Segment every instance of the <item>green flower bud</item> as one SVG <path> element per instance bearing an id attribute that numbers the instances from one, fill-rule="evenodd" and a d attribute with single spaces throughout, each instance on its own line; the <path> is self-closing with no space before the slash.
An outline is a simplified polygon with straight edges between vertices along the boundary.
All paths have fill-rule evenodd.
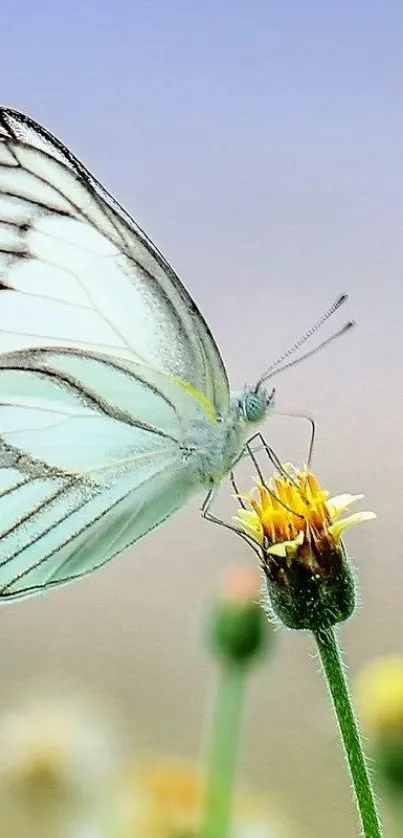
<path id="1" fill-rule="evenodd" d="M 259 574 L 251 569 L 240 569 L 234 571 L 229 575 L 223 597 L 220 603 L 216 606 L 212 621 L 212 645 L 216 657 L 224 661 L 245 665 L 253 661 L 271 644 L 273 631 L 268 624 L 259 602 Z"/>

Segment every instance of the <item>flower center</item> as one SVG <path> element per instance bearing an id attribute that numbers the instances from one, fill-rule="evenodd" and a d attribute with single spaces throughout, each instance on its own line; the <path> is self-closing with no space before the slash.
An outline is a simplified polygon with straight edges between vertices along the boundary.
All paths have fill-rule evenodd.
<path id="1" fill-rule="evenodd" d="M 321 489 L 314 475 L 310 473 L 296 472 L 295 475 L 283 475 L 272 479 L 267 486 L 259 485 L 259 501 L 252 497 L 250 501 L 253 509 L 260 521 L 265 535 L 270 543 L 293 540 L 301 532 L 318 536 L 326 532 L 328 526 L 331 522 L 331 516 L 326 504 L 328 493 Z"/>

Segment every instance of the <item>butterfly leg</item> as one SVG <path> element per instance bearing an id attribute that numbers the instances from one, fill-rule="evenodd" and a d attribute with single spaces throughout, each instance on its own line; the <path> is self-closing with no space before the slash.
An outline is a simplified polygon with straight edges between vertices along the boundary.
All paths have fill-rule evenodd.
<path id="1" fill-rule="evenodd" d="M 271 497 L 274 499 L 290 512 L 300 517 L 299 514 L 285 504 L 277 495 L 270 486 L 264 476 L 256 456 L 256 451 L 265 450 L 271 463 L 275 468 L 285 479 L 293 484 L 298 491 L 299 486 L 293 475 L 289 473 L 283 465 L 274 451 L 267 443 L 260 432 L 255 434 L 246 444 L 245 450 L 252 460 L 259 478 L 260 482 L 265 488 Z M 250 444 L 256 439 L 259 439 L 261 443 L 258 448 L 253 449 Z"/>
<path id="2" fill-rule="evenodd" d="M 265 479 L 256 455 L 259 451 L 264 450 L 266 453 L 270 462 L 277 472 L 292 482 L 296 486 L 294 479 L 285 468 L 278 456 L 272 447 L 268 445 L 262 433 L 258 432 L 247 441 L 245 448 L 245 453 L 249 455 L 252 460 L 261 483 L 268 489 L 267 480 Z M 257 447 L 253 448 L 250 443 L 258 439 L 261 444 Z"/>
<path id="3" fill-rule="evenodd" d="M 264 450 L 268 457 L 270 462 L 279 473 L 285 475 L 285 470 L 278 456 L 273 449 L 266 441 L 262 433 L 258 432 L 248 440 L 245 446 L 245 454 L 249 455 L 254 465 L 260 481 L 264 485 L 266 485 L 266 481 L 256 456 L 259 451 Z M 252 447 L 252 444 L 255 440 L 259 440 L 260 444 L 258 447 Z"/>
<path id="4" fill-rule="evenodd" d="M 260 559 L 260 554 L 257 543 L 249 536 L 234 525 L 225 521 L 212 513 L 210 510 L 217 494 L 218 494 L 219 485 L 215 485 L 208 493 L 202 504 L 201 511 L 202 518 L 212 523 L 217 524 L 234 533 L 240 537 L 251 547 Z M 239 492 L 233 472 L 230 473 L 230 480 L 235 492 L 238 496 Z M 244 502 L 240 499 L 240 504 L 245 508 Z"/>
<path id="5" fill-rule="evenodd" d="M 309 422 L 310 426 L 310 433 L 307 458 L 307 467 L 310 469 L 312 461 L 314 449 L 316 433 L 316 424 L 314 418 L 308 414 L 292 413 L 282 413 L 276 412 L 276 416 L 282 416 L 290 418 L 302 419 Z M 252 437 L 247 441 L 250 443 L 256 439 L 259 439 L 263 445 L 263 448 L 268 451 L 278 460 L 273 450 L 267 444 L 262 434 L 259 432 Z M 269 456 L 274 465 L 274 460 Z M 256 451 L 261 449 L 254 449 Z"/>
<path id="6" fill-rule="evenodd" d="M 235 529 L 229 524 L 227 524 L 219 518 L 211 513 L 210 508 L 212 507 L 214 500 L 218 493 L 219 485 L 214 485 L 209 491 L 205 498 L 201 507 L 201 515 L 204 519 L 209 521 L 226 527 L 230 529 Z"/>

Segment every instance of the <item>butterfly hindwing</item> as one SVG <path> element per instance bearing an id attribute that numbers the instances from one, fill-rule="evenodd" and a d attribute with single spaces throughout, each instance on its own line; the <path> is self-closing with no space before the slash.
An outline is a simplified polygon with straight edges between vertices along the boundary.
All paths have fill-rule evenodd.
<path id="1" fill-rule="evenodd" d="M 136 419 L 125 407 L 126 388 L 114 390 L 116 380 L 113 374 L 108 378 L 105 362 L 66 352 L 38 350 L 27 354 L 24 363 L 21 353 L 3 357 L 0 376 L 0 599 L 25 596 L 50 585 L 60 584 L 89 572 L 107 561 L 143 536 L 182 505 L 198 488 L 197 478 L 186 471 L 174 434 L 180 427 L 174 411 L 155 388 L 141 381 L 143 403 L 147 398 L 150 412 L 166 430 Z M 101 368 L 104 374 L 102 387 L 96 385 Z M 90 364 L 87 377 L 80 365 Z M 112 395 L 116 398 L 113 404 L 107 400 Z"/>
<path id="2" fill-rule="evenodd" d="M 196 489 L 186 473 L 180 480 L 176 459 L 166 457 L 148 464 L 144 462 L 133 472 L 120 476 L 110 484 L 102 486 L 91 486 L 72 478 L 42 478 L 33 485 L 35 478 L 31 478 L 31 484 L 19 482 L 13 493 L 14 510 L 18 510 L 20 517 L 10 518 L 7 531 L 0 533 L 1 554 L 0 565 L 0 599 L 17 599 L 37 593 L 46 588 L 64 584 L 95 570 L 136 542 L 187 502 Z M 31 493 L 20 499 L 24 487 L 30 487 Z M 36 506 L 31 506 L 35 495 Z"/>

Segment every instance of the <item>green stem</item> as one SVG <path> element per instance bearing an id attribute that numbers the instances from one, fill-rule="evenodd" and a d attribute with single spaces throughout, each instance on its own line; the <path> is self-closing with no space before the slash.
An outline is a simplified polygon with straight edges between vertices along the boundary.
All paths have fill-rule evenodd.
<path id="1" fill-rule="evenodd" d="M 324 673 L 336 716 L 353 785 L 364 838 L 382 838 L 381 827 L 376 808 L 374 796 L 364 755 L 359 729 L 354 713 L 338 644 L 334 630 L 330 628 L 326 630 L 320 630 L 314 633 Z"/>
<path id="2" fill-rule="evenodd" d="M 206 815 L 203 833 L 203 838 L 227 838 L 231 823 L 231 810 L 234 779 L 239 740 L 242 707 L 247 668 L 240 663 L 226 662 L 222 664 L 221 677 L 213 717 L 213 724 L 206 804 Z"/>

